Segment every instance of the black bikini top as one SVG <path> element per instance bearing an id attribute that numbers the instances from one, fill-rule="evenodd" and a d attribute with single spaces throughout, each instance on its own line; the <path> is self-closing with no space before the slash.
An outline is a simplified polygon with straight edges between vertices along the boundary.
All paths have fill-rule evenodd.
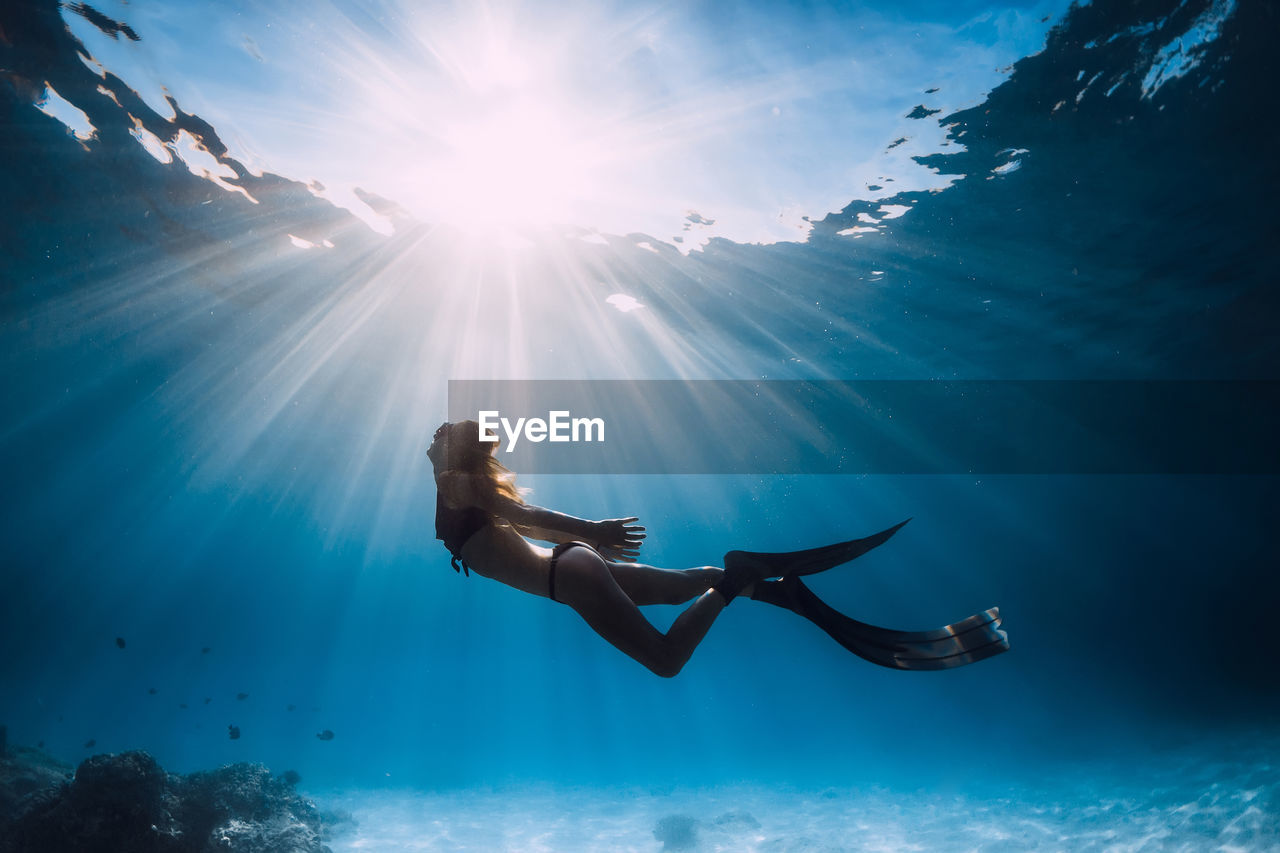
<path id="1" fill-rule="evenodd" d="M 438 494 L 435 523 L 436 527 L 436 538 L 443 541 L 452 556 L 451 563 L 455 571 L 459 571 L 459 562 L 462 570 L 469 576 L 469 568 L 461 556 L 461 550 L 469 539 L 490 521 L 489 513 L 479 507 L 473 506 L 460 509 L 449 508 Z"/>

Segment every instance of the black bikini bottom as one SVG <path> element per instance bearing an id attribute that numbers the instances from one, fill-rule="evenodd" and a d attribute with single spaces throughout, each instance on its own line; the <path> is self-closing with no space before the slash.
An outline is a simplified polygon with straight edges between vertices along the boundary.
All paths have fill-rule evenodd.
<path id="1" fill-rule="evenodd" d="M 559 557 L 565 552 L 570 549 L 578 546 L 587 548 L 598 554 L 593 546 L 588 543 L 576 540 L 557 544 L 553 549 L 550 561 L 548 574 L 549 596 L 553 601 L 558 601 L 555 594 L 555 580 L 556 568 Z"/>

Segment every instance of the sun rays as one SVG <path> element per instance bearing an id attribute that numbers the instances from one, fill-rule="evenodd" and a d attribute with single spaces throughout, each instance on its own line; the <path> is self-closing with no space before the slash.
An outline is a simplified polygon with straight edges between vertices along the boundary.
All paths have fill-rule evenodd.
<path id="1" fill-rule="evenodd" d="M 303 4 L 289 0 L 243 15 L 202 3 L 180 17 L 149 7 L 115 8 L 144 39 L 137 42 L 112 38 L 70 11 L 63 18 L 90 53 L 165 116 L 167 95 L 217 128 L 235 158 L 255 174 L 270 171 L 300 181 L 386 234 L 391 225 L 354 188 L 391 200 L 422 222 L 459 228 L 498 245 L 516 243 L 549 226 L 573 225 L 609 234 L 645 233 L 689 252 L 718 236 L 740 242 L 804 241 L 814 220 L 856 198 L 947 183 L 911 159 L 944 144 L 934 123 L 911 120 L 906 114 L 924 97 L 932 114 L 974 103 L 1000 76 L 991 72 L 1038 46 L 1048 25 L 1025 11 L 1007 13 L 1022 26 L 1017 39 L 993 48 L 981 39 L 984 18 L 958 28 L 953 21 L 906 21 L 869 9 L 743 9 L 731 17 L 712 7 L 573 2 L 415 4 L 386 0 L 355 6 L 334 0 Z M 198 37 L 199 52 L 182 49 Z"/>
<path id="2" fill-rule="evenodd" d="M 178 94 L 169 105 L 216 128 L 228 150 L 198 139 L 163 113 L 128 123 L 152 173 L 136 177 L 137 198 L 116 199 L 124 239 L 107 267 L 126 267 L 50 308 L 57 322 L 112 339 L 129 338 L 140 361 L 183 350 L 149 404 L 165 407 L 181 480 L 194 489 L 269 490 L 278 505 L 304 504 L 331 538 L 371 529 L 370 546 L 392 548 L 423 485 L 422 445 L 445 411 L 446 380 L 468 378 L 839 378 L 849 352 L 888 352 L 870 317 L 899 279 L 837 258 L 829 274 L 813 266 L 802 283 L 780 258 L 744 250 L 693 252 L 719 234 L 746 240 L 804 239 L 812 207 L 791 179 L 803 173 L 816 185 L 848 171 L 831 150 L 893 135 L 870 112 L 849 118 L 864 82 L 838 51 L 863 38 L 852 31 L 827 40 L 823 57 L 805 61 L 798 46 L 813 22 L 786 20 L 748 46 L 721 37 L 717 21 L 669 8 L 577 7 L 562 10 L 495 4 L 426 10 L 387 0 L 371 18 L 339 4 L 319 3 L 302 15 L 288 3 L 252 22 L 208 26 L 212 39 L 231 38 L 235 50 L 213 94 L 241 91 L 215 115 Z M 141 14 L 142 43 L 106 44 L 113 66 L 133 59 L 157 82 L 151 36 L 162 24 Z M 831 93 L 849 89 L 820 127 L 826 142 L 786 157 Z M 307 193 L 372 212 L 377 236 Z M 198 188 L 173 204 L 152 187 L 175 174 Z M 270 160 L 279 155 L 294 184 L 246 165 Z M 858 187 L 831 181 L 823 198 L 850 198 Z M 104 69 L 90 60 L 79 72 L 106 81 Z M 92 49 L 94 34 L 75 18 L 75 33 Z M 858 57 L 862 73 L 877 61 L 870 47 Z M 121 110 L 120 102 L 98 97 L 96 110 Z"/>

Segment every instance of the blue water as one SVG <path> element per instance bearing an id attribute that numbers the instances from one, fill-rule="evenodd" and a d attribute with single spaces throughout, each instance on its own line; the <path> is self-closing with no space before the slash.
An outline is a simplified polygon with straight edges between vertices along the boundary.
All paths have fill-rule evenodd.
<path id="1" fill-rule="evenodd" d="M 658 565 L 702 565 L 733 547 L 784 550 L 861 535 L 915 517 L 888 546 L 812 584 L 831 604 L 874 624 L 923 629 L 999 604 L 1014 648 L 1006 655 L 949 673 L 891 673 L 857 660 L 799 619 L 744 601 L 726 611 L 678 679 L 660 680 L 600 640 L 570 610 L 452 570 L 431 526 L 435 490 L 423 452 L 444 412 L 449 378 L 1009 379 L 1280 379 L 1275 194 L 1280 186 L 1273 41 L 1280 19 L 1269 2 L 1151 2 L 1073 6 L 987 95 L 922 119 L 948 140 L 920 161 L 952 182 L 939 189 L 851 191 L 840 213 L 815 210 L 802 241 L 751 243 L 716 237 L 694 248 L 662 236 L 545 228 L 515 247 L 420 221 L 371 196 L 395 230 L 383 235 L 292 178 L 243 171 L 225 187 L 148 153 L 128 129 L 188 126 L 216 154 L 216 128 L 160 114 L 78 59 L 68 11 L 40 2 L 8 4 L 0 17 L 2 136 L 0 256 L 0 468 L 3 472 L 0 717 L 10 736 L 73 763 L 97 752 L 144 748 L 174 772 L 245 760 L 300 772 L 304 788 L 356 808 L 368 838 L 408 845 L 426 802 L 467 812 L 473 822 L 430 834 L 435 846 L 656 849 L 654 819 L 698 813 L 707 849 L 819 849 L 847 845 L 1009 849 L 1168 846 L 1276 849 L 1279 680 L 1273 650 L 1280 484 L 1267 475 L 523 476 L 531 501 L 585 517 L 639 515 L 650 531 L 644 559 Z M 766 814 L 770 787 L 787 791 L 789 808 L 829 790 L 844 808 L 810 808 L 803 828 Z M 95 133 L 84 139 L 35 105 L 48 85 L 84 112 Z M 483 827 L 495 791 L 528 792 L 517 817 Z M 711 822 L 747 797 L 759 837 Z M 574 829 L 538 831 L 537 817 L 574 800 Z M 760 9 L 728 32 L 769 31 L 769 11 Z M 1187 418 L 1212 420 L 1188 385 Z M 645 307 L 624 313 L 605 299 L 620 292 Z M 867 814 L 860 842 L 847 831 L 859 807 Z M 906 216 L 885 219 L 882 204 L 906 205 Z M 1048 835 L 1026 835 L 1031 814 Z"/>

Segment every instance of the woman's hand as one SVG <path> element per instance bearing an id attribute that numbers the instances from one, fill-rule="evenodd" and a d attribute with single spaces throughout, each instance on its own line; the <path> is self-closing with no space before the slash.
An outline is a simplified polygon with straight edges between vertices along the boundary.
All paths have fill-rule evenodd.
<path id="1" fill-rule="evenodd" d="M 610 519 L 596 522 L 598 530 L 595 545 L 598 551 L 607 559 L 619 562 L 635 562 L 646 534 L 645 527 L 632 523 L 638 521 L 638 516 L 619 519 Z"/>

